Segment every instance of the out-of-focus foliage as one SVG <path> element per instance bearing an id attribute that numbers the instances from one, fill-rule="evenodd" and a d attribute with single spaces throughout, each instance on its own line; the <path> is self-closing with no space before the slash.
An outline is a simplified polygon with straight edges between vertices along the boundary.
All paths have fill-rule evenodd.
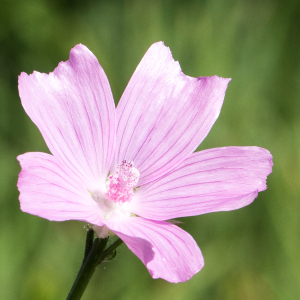
<path id="1" fill-rule="evenodd" d="M 143 265 L 124 245 L 120 247 L 115 260 L 100 265 L 82 299 L 218 299 L 227 300 L 244 299 L 299 299 L 300 295 L 300 132 L 300 1 L 252 0 L 247 1 L 237 0 L 176 1 L 166 0 L 117 1 L 27 0 L 2 0 L 0 6 L 0 258 L 0 298 L 25 300 L 46 299 L 65 299 L 79 269 L 84 250 L 85 233 L 84 224 L 80 222 L 52 222 L 20 212 L 16 185 L 19 168 L 15 156 L 30 151 L 48 151 L 40 133 L 24 112 L 18 96 L 17 77 L 22 70 L 30 74 L 34 70 L 50 73 L 61 60 L 67 60 L 70 49 L 77 43 L 83 43 L 94 52 L 107 74 L 117 103 L 132 73 L 148 47 L 154 42 L 162 40 L 169 46 L 185 73 L 194 77 L 215 75 L 232 78 L 219 119 L 199 149 L 232 145 L 254 145 L 268 148 L 274 156 L 274 169 L 268 180 L 268 189 L 260 194 L 253 204 L 237 211 L 216 213 L 183 219 L 183 228 L 192 234 L 202 250 L 206 264 L 203 270 L 188 282 L 175 285 L 161 280 L 153 280 Z"/>

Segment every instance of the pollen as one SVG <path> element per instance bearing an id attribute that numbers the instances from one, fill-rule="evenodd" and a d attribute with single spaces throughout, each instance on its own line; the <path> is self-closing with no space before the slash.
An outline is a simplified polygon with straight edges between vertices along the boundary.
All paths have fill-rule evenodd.
<path id="1" fill-rule="evenodd" d="M 108 190 L 105 194 L 105 197 L 110 200 L 121 205 L 126 202 L 130 202 L 132 199 L 134 193 L 134 189 L 137 185 L 139 178 L 140 174 L 138 170 L 134 167 L 134 163 L 131 161 L 123 160 L 121 165 L 119 164 L 116 169 L 115 174 L 108 177 Z"/>

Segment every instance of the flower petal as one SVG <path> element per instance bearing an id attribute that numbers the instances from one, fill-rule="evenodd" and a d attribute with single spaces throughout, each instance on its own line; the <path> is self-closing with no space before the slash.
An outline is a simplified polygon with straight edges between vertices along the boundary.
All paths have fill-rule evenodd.
<path id="1" fill-rule="evenodd" d="M 84 180 L 88 179 L 97 181 L 106 177 L 110 167 L 114 151 L 115 135 L 115 111 L 113 99 L 109 83 L 105 74 L 94 55 L 84 46 L 80 44 L 71 49 L 69 61 L 60 63 L 53 73 L 47 74 L 35 72 L 30 75 L 23 73 L 19 76 L 19 91 L 23 107 L 32 120 L 36 124 L 43 136 L 52 154 L 60 158 L 75 172 L 79 172 Z"/>
<path id="2" fill-rule="evenodd" d="M 84 221 L 102 226 L 101 213 L 97 205 L 88 192 L 79 178 L 66 167 L 63 162 L 51 155 L 44 153 L 33 152 L 17 156 L 23 170 L 19 173 L 18 187 L 20 194 L 19 198 L 22 211 L 54 221 L 77 220 Z"/>
<path id="3" fill-rule="evenodd" d="M 204 261 L 200 250 L 193 238 L 188 233 L 176 226 L 170 223 L 162 221 L 154 221 L 136 217 L 128 217 L 121 220 L 109 220 L 105 221 L 108 227 L 118 235 L 126 244 L 131 251 L 140 258 L 147 268 L 153 278 L 161 278 L 174 283 L 183 282 L 189 279 L 203 267 Z"/>
<path id="4" fill-rule="evenodd" d="M 169 49 L 160 41 L 151 46 L 136 69 L 117 107 L 118 124 L 117 129 L 117 142 L 115 164 L 120 164 L 124 159 L 134 161 L 135 166 L 141 174 L 139 184 L 144 184 L 162 176 L 171 170 L 192 153 L 207 135 L 218 116 L 222 105 L 229 79 L 225 79 L 215 76 L 194 78 L 183 75 L 178 62 L 175 62 Z"/>
<path id="5" fill-rule="evenodd" d="M 162 178 L 139 188 L 132 202 L 131 212 L 143 217 L 158 220 L 164 220 L 186 216 L 191 216 L 218 211 L 225 211 L 237 209 L 250 204 L 257 196 L 258 192 L 266 189 L 266 179 L 272 170 L 272 156 L 266 149 L 255 147 L 226 147 L 206 150 L 195 153 L 174 170 Z"/>

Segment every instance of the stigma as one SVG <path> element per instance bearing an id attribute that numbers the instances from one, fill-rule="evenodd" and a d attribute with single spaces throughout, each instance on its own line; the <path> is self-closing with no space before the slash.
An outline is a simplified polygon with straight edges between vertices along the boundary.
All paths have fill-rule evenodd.
<path id="1" fill-rule="evenodd" d="M 108 189 L 104 196 L 115 203 L 119 203 L 121 205 L 126 202 L 130 202 L 134 194 L 134 188 L 137 186 L 140 174 L 138 170 L 134 167 L 134 163 L 131 161 L 123 160 L 122 163 L 118 165 L 116 169 L 115 174 L 108 176 Z"/>

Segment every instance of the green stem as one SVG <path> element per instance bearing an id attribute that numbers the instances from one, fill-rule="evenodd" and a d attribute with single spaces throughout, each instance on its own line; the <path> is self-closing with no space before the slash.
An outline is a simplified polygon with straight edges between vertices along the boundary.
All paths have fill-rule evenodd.
<path id="1" fill-rule="evenodd" d="M 98 264 L 100 263 L 109 255 L 120 245 L 124 242 L 120 239 L 119 239 L 111 245 L 105 250 L 104 250 L 108 240 L 108 238 L 97 238 L 95 239 L 91 248 L 89 247 L 90 245 L 91 236 L 94 232 L 92 233 L 88 231 L 87 236 L 86 243 L 86 247 L 85 256 L 88 252 L 88 254 L 84 259 L 75 281 L 70 291 L 66 300 L 80 300 Z"/>
<path id="2" fill-rule="evenodd" d="M 86 244 L 84 258 L 83 263 L 84 261 L 87 257 L 91 250 L 94 242 L 94 230 L 90 228 L 89 228 L 87 232 L 86 240 Z"/>
<path id="3" fill-rule="evenodd" d="M 120 239 L 119 239 L 116 241 L 105 250 L 102 252 L 99 258 L 99 264 L 102 263 L 105 258 L 110 254 L 119 246 L 124 242 Z"/>
<path id="4" fill-rule="evenodd" d="M 96 238 L 90 251 L 87 257 L 85 258 L 81 267 L 74 283 L 68 295 L 67 300 L 77 300 L 81 299 L 82 296 L 89 282 L 89 281 L 93 274 L 99 262 L 99 258 L 103 251 L 107 243 L 108 239 L 108 238 L 103 239 L 99 238 Z"/>

